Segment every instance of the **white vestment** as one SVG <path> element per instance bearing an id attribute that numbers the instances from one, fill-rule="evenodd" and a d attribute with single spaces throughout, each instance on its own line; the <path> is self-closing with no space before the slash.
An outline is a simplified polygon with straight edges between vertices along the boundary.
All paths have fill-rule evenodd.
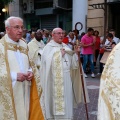
<path id="1" fill-rule="evenodd" d="M 114 48 L 110 54 L 105 65 L 101 78 L 100 83 L 101 81 L 100 86 L 99 100 L 98 105 L 98 120 L 120 120 L 120 63 L 119 65 L 120 57 L 120 43 L 118 43 Z"/>
<path id="2" fill-rule="evenodd" d="M 17 73 L 27 73 L 30 69 L 28 58 L 28 57 L 25 53 L 21 52 L 19 48 L 24 46 L 25 42 L 21 40 L 17 42 L 15 42 L 12 40 L 6 35 L 5 34 L 5 38 L 7 45 L 8 50 L 7 51 L 8 57 L 8 61 L 11 75 L 12 81 L 13 93 L 15 105 L 16 112 L 17 118 L 17 120 L 28 120 L 29 118 L 29 106 L 30 92 L 30 88 L 31 82 L 27 81 L 27 80 L 23 82 L 21 82 L 17 81 Z"/>
<path id="3" fill-rule="evenodd" d="M 82 101 L 82 91 L 81 82 L 78 77 L 77 82 L 73 80 L 80 73 L 78 73 L 74 71 L 79 69 L 78 58 L 76 54 L 66 45 L 64 43 L 60 44 L 56 43 L 55 41 L 51 40 L 45 47 L 43 50 L 43 53 L 41 57 L 41 72 L 40 70 L 41 78 L 41 82 L 43 90 L 42 98 L 44 103 L 44 108 L 45 116 L 47 120 L 72 120 L 73 118 L 73 103 L 74 101 L 76 105 L 77 104 Z M 61 49 L 65 49 L 66 53 L 62 58 Z M 89 101 L 87 92 L 86 90 L 87 100 L 88 101 Z M 77 74 L 77 75 L 73 77 L 72 74 Z M 74 72 L 71 71 L 73 70 Z M 75 90 L 74 88 L 75 86 Z"/>
<path id="4" fill-rule="evenodd" d="M 36 65 L 39 71 L 41 61 L 40 58 L 41 60 L 41 55 L 44 47 L 45 45 L 42 40 L 40 42 L 38 41 L 34 38 L 28 43 L 29 50 L 29 54 L 28 52 L 30 59 L 32 59 Z"/>

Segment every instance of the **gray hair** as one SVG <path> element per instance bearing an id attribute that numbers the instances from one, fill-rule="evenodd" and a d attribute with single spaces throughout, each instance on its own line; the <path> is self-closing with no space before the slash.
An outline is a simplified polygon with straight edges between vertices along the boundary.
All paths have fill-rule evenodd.
<path id="1" fill-rule="evenodd" d="M 8 18 L 5 20 L 5 27 L 10 27 L 10 21 L 14 19 L 17 19 L 23 22 L 23 19 L 19 17 L 12 16 Z"/>

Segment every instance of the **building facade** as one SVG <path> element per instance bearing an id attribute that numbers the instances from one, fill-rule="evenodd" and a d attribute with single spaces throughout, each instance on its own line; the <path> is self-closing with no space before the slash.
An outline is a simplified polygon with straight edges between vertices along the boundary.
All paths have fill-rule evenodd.
<path id="1" fill-rule="evenodd" d="M 98 4 L 104 3 L 104 0 L 88 0 L 88 7 L 87 22 L 87 27 L 91 27 L 95 30 L 98 30 L 101 36 L 102 34 L 103 36 L 104 30 L 104 10 L 102 9 L 96 9 L 92 6 L 95 4 L 96 4 L 100 3 Z"/>
<path id="2" fill-rule="evenodd" d="M 119 28 L 120 24 L 120 9 L 119 11 L 120 5 L 120 0 L 108 0 L 108 20 L 107 18 L 108 22 L 108 29 L 112 29 L 110 28 L 115 29 L 116 33 L 116 36 L 120 38 L 120 26 Z"/>
<path id="3" fill-rule="evenodd" d="M 104 4 L 104 0 L 14 0 L 14 2 L 10 3 L 9 6 L 9 16 L 19 16 L 23 18 L 24 19 L 25 27 L 28 29 L 34 29 L 39 28 L 43 29 L 45 28 L 49 30 L 51 30 L 56 27 L 60 27 L 66 30 L 67 31 L 73 30 L 75 29 L 75 25 L 77 22 L 81 22 L 83 24 L 83 28 L 79 33 L 83 32 L 87 32 L 86 31 L 88 27 L 93 27 L 94 29 L 99 31 L 101 36 L 104 34 L 104 13 L 105 13 L 104 9 L 95 9 L 92 5 L 100 4 Z M 108 27 L 108 29 L 112 28 L 116 30 L 116 34 L 120 37 L 120 32 L 119 27 L 120 21 L 119 23 L 120 17 L 120 13 L 119 8 L 120 4 L 120 0 L 107 0 L 107 13 L 106 26 L 106 30 Z M 81 26 L 78 25 L 78 29 L 80 29 Z"/>
<path id="4" fill-rule="evenodd" d="M 107 11 L 106 11 L 107 13 L 105 14 L 104 4 L 105 0 L 92 0 L 88 0 L 88 10 L 87 23 L 87 27 L 93 27 L 94 29 L 99 31 L 101 36 L 104 34 L 104 30 L 105 25 L 104 25 L 106 22 L 106 27 L 105 29 L 114 29 L 116 32 L 116 36 L 120 38 L 120 30 L 119 26 L 120 22 L 119 23 L 120 19 L 120 10 L 119 12 L 120 4 L 120 0 L 106 0 L 107 1 L 106 5 L 107 3 Z M 103 9 L 99 8 L 101 9 L 97 9 L 101 6 L 97 6 L 98 5 L 102 5 L 103 7 Z M 94 9 L 93 5 L 96 5 L 96 9 L 95 7 Z M 106 18 L 105 20 L 105 16 L 106 14 Z"/>
<path id="5" fill-rule="evenodd" d="M 47 28 L 45 29 L 51 30 L 56 27 L 60 27 L 68 31 L 72 29 L 72 0 L 15 0 L 14 2 L 10 3 L 9 8 L 9 15 L 12 16 L 19 16 L 23 18 L 24 19 L 25 27 L 28 29 L 36 29 L 40 28 L 42 29 Z"/>

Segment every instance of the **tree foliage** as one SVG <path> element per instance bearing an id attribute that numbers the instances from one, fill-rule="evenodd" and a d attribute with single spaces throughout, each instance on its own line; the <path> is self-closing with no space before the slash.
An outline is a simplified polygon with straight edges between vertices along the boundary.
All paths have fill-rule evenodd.
<path id="1" fill-rule="evenodd" d="M 11 3 L 9 2 L 13 2 L 13 0 L 1 0 L 3 4 L 4 2 L 5 5 Z"/>

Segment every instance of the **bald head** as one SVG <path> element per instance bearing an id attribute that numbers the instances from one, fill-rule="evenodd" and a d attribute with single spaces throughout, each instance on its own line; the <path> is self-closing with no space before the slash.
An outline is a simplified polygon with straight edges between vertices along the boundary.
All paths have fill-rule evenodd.
<path id="1" fill-rule="evenodd" d="M 54 28 L 52 32 L 52 34 L 56 33 L 59 29 L 60 30 L 64 31 L 60 28 Z"/>
<path id="2" fill-rule="evenodd" d="M 54 41 L 60 44 L 61 44 L 64 36 L 64 33 L 62 29 L 60 28 L 54 28 L 52 32 L 52 37 Z"/>

